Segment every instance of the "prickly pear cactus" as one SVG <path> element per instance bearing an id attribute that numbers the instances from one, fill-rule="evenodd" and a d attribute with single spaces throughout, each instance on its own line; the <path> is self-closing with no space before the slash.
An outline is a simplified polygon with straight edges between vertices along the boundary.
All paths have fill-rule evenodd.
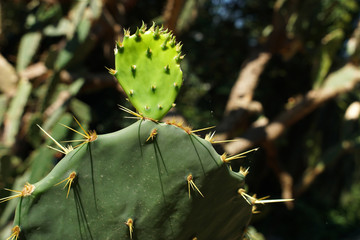
<path id="1" fill-rule="evenodd" d="M 181 49 L 182 45 L 180 43 L 176 44 L 175 37 L 169 32 L 154 25 L 147 31 L 144 24 L 137 32 L 131 36 L 129 31 L 125 31 L 123 42 L 117 42 L 115 49 L 115 63 L 116 69 L 110 71 L 118 80 L 127 95 L 129 100 L 141 115 L 148 118 L 159 120 L 167 113 L 172 106 L 174 102 L 182 83 L 182 72 L 180 68 L 180 62 L 183 57 L 181 54 Z"/>
<path id="2" fill-rule="evenodd" d="M 117 78 L 139 113 L 125 110 L 140 119 L 128 127 L 116 132 L 98 136 L 94 131 L 85 131 L 78 122 L 83 131 L 79 132 L 67 126 L 84 138 L 82 143 L 74 147 L 61 145 L 40 127 L 43 132 L 55 142 L 57 146 L 52 148 L 66 155 L 43 180 L 35 183 L 27 183 L 22 190 L 10 190 L 14 195 L 0 199 L 1 203 L 13 199 L 19 199 L 15 215 L 13 231 L 8 239 L 30 240 L 55 239 L 128 239 L 149 240 L 242 239 L 256 204 L 272 200 L 261 200 L 246 194 L 243 188 L 247 170 L 241 168 L 239 173 L 232 171 L 228 166 L 229 161 L 243 157 L 243 154 L 229 157 L 225 154 L 219 155 L 212 146 L 215 142 L 212 134 L 203 139 L 195 135 L 195 131 L 176 122 L 159 123 L 159 121 L 172 106 L 182 82 L 182 77 L 179 65 L 180 56 L 180 45 L 176 45 L 174 37 L 168 32 L 153 26 L 148 31 L 144 25 L 133 36 L 126 32 L 123 43 L 117 43 L 115 50 L 116 70 L 110 70 Z"/>
<path id="3" fill-rule="evenodd" d="M 86 143 L 67 154 L 58 164 L 49 175 L 39 182 L 29 186 L 29 194 L 22 197 L 19 204 L 14 224 L 19 226 L 25 239 L 63 239 L 175 239 L 239 239 L 248 223 L 251 213 L 251 207 L 237 192 L 243 185 L 244 175 L 231 172 L 214 150 L 209 142 L 172 125 L 156 123 L 148 120 L 141 120 L 118 132 L 98 136 L 95 141 Z M 155 128 L 157 133 L 153 135 Z"/>

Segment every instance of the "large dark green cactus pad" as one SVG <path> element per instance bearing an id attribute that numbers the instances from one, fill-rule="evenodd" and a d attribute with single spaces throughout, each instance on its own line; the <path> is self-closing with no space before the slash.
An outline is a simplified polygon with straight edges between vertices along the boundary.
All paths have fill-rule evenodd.
<path id="1" fill-rule="evenodd" d="M 140 120 L 130 126 L 117 132 L 99 136 L 95 141 L 86 143 L 67 154 L 44 179 L 34 184 L 35 188 L 31 195 L 20 198 L 16 213 L 14 225 L 19 226 L 21 230 L 19 240 L 80 239 L 103 240 L 107 239 L 170 240 L 180 240 L 205 239 L 220 240 L 241 239 L 252 213 L 252 207 L 237 191 L 244 185 L 244 175 L 230 170 L 209 142 L 176 126 L 145 120 Z M 74 172 L 76 173 L 67 199 L 67 188 L 62 187 L 66 184 L 55 185 L 65 179 Z"/>
<path id="2" fill-rule="evenodd" d="M 129 100 L 141 115 L 148 118 L 159 120 L 168 112 L 173 105 L 182 83 L 182 72 L 180 68 L 181 52 L 181 43 L 176 44 L 175 38 L 170 32 L 163 30 L 158 27 L 152 26 L 148 31 L 144 25 L 132 35 L 126 30 L 123 41 L 116 44 L 115 51 L 115 70 L 110 71 L 118 80 L 127 95 Z"/>

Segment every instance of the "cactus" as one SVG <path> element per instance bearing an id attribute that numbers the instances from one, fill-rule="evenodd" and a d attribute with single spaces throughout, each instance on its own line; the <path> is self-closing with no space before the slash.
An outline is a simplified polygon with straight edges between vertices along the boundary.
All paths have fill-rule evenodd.
<path id="1" fill-rule="evenodd" d="M 116 77 L 127 95 L 129 100 L 142 116 L 156 120 L 160 120 L 169 110 L 173 106 L 174 102 L 182 83 L 182 72 L 180 68 L 180 62 L 183 57 L 181 54 L 181 49 L 182 45 L 180 43 L 176 44 L 175 37 L 169 32 L 154 25 L 147 31 L 144 23 L 141 28 L 137 30 L 135 34 L 131 36 L 129 31 L 125 31 L 123 43 L 117 42 L 115 49 L 115 70 L 110 70 L 110 73 Z"/>
<path id="2" fill-rule="evenodd" d="M 40 127 L 42 131 L 56 143 L 56 147 L 50 147 L 66 155 L 47 176 L 35 183 L 27 183 L 22 190 L 8 190 L 16 194 L 0 199 L 0 203 L 13 199 L 19 199 L 15 215 L 13 231 L 8 239 L 30 240 L 53 239 L 174 239 L 178 240 L 201 239 L 242 239 L 256 205 L 273 201 L 258 199 L 247 194 L 244 189 L 244 179 L 249 170 L 241 168 L 239 172 L 232 171 L 227 162 L 244 157 L 245 153 L 233 156 L 219 155 L 211 145 L 217 143 L 210 134 L 204 140 L 196 135 L 197 131 L 176 122 L 167 122 L 163 123 L 159 121 L 172 107 L 182 82 L 182 75 L 179 64 L 182 57 L 179 44 L 175 44 L 175 38 L 167 31 L 154 26 L 147 30 L 144 25 L 132 35 L 126 30 L 124 41 L 117 44 L 115 50 L 116 70 L 108 69 L 119 81 L 138 113 L 125 110 L 139 118 L 136 122 L 126 128 L 113 133 L 98 135 L 93 131 L 86 131 L 76 119 L 81 131 L 65 127 L 77 133 L 84 139 L 75 147 L 61 145 L 48 133 Z"/>

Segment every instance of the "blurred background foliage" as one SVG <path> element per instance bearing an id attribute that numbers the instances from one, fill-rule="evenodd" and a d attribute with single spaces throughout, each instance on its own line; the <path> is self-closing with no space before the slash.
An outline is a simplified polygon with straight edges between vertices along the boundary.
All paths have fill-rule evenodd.
<path id="1" fill-rule="evenodd" d="M 250 173 L 247 181 L 249 192 L 262 196 L 270 195 L 274 198 L 296 198 L 294 203 L 263 206 L 260 213 L 254 216 L 249 233 L 253 239 L 360 239 L 360 157 L 359 153 L 360 77 L 360 43 L 359 0 L 268 0 L 162 0 L 0 0 L 0 188 L 20 189 L 25 181 L 34 182 L 44 177 L 61 158 L 61 154 L 48 148 L 52 143 L 41 134 L 36 124 L 43 126 L 55 139 L 62 141 L 77 138 L 74 134 L 59 124 L 60 123 L 79 129 L 72 116 L 76 116 L 86 129 L 93 129 L 100 133 L 115 131 L 127 126 L 133 121 L 118 109 L 118 104 L 129 106 L 121 89 L 104 67 L 114 67 L 113 49 L 115 40 L 121 40 L 124 28 L 133 31 L 144 22 L 149 25 L 155 22 L 171 29 L 182 43 L 186 57 L 183 63 L 184 82 L 175 110 L 168 115 L 182 119 L 195 128 L 217 125 L 216 139 L 235 139 L 239 141 L 218 145 L 218 151 L 234 154 L 259 146 L 260 150 L 233 164 L 234 170 L 241 165 L 250 166 Z M 0 206 L 0 238 L 5 239 L 9 232 L 15 201 Z M 8 196 L 8 192 L 1 189 L 0 196 Z"/>

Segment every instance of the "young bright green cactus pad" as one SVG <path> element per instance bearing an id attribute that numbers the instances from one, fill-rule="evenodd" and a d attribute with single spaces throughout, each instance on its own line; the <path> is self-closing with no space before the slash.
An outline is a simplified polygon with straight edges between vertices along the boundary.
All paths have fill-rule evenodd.
<path id="1" fill-rule="evenodd" d="M 144 24 L 135 34 L 130 35 L 129 31 L 125 31 L 123 42 L 117 42 L 115 49 L 115 70 L 109 70 L 118 80 L 127 95 L 129 100 L 132 104 L 142 116 L 156 120 L 160 120 L 172 107 L 182 84 L 182 72 L 180 68 L 181 54 L 181 43 L 176 44 L 175 37 L 169 32 L 154 26 L 147 30 Z"/>

